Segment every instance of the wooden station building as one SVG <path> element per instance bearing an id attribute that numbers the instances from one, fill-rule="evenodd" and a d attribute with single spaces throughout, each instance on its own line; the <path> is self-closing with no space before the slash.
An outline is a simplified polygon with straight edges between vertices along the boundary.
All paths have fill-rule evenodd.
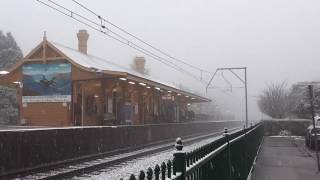
<path id="1" fill-rule="evenodd" d="M 209 102 L 210 100 L 204 97 L 188 92 L 182 90 L 173 86 L 156 80 L 151 76 L 144 73 L 130 69 L 104 59 L 87 54 L 87 42 L 89 35 L 86 30 L 81 30 L 77 33 L 78 41 L 78 50 L 53 42 L 47 40 L 45 34 L 42 42 L 32 50 L 29 54 L 7 71 L 1 71 L 0 80 L 0 85 L 17 88 L 17 98 L 19 110 L 19 116 L 18 125 L 41 126 L 82 126 L 93 125 L 150 124 L 159 123 L 182 122 L 187 119 L 188 104 L 199 102 Z M 135 60 L 139 70 L 144 68 L 145 61 L 143 57 L 138 57 Z"/>

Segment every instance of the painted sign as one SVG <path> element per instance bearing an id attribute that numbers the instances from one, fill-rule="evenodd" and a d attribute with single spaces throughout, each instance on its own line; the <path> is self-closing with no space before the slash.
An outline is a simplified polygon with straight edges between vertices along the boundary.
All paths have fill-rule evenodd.
<path id="1" fill-rule="evenodd" d="M 174 102 L 174 96 L 170 96 L 169 95 L 165 96 L 161 96 L 161 99 L 166 100 L 173 100 Z"/>
<path id="2" fill-rule="evenodd" d="M 23 75 L 23 96 L 22 100 L 24 103 L 37 102 L 71 102 L 71 63 L 61 63 L 55 62 L 57 63 L 50 63 L 46 64 L 38 63 L 32 63 L 23 65 L 22 69 Z"/>

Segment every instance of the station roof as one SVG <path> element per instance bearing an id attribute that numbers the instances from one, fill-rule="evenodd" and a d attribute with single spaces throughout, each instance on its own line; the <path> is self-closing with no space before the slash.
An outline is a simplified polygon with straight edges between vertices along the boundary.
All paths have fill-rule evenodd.
<path id="1" fill-rule="evenodd" d="M 71 63 L 85 70 L 87 70 L 108 74 L 110 73 L 127 79 L 132 81 L 136 81 L 138 83 L 145 83 L 146 85 L 153 86 L 159 88 L 163 90 L 171 91 L 185 96 L 190 98 L 192 102 L 210 102 L 211 100 L 207 98 L 200 95 L 183 90 L 177 87 L 173 84 L 161 81 L 157 78 L 151 75 L 139 73 L 132 69 L 124 66 L 122 66 L 104 58 L 98 57 L 93 55 L 87 54 L 82 53 L 76 49 L 71 48 L 56 42 L 49 41 L 45 40 L 34 49 L 42 47 L 43 43 L 58 51 L 59 53 L 64 55 L 67 59 Z M 23 62 L 21 62 L 9 71 L 9 72 L 23 64 Z M 30 55 L 32 52 L 28 54 Z"/>
<path id="2" fill-rule="evenodd" d="M 124 74 L 128 79 L 145 83 L 153 85 L 160 88 L 168 90 L 177 92 L 187 96 L 197 98 L 198 100 L 208 102 L 212 100 L 201 96 L 194 93 L 191 93 L 178 88 L 173 84 L 166 82 L 161 81 L 157 78 L 151 75 L 139 73 L 132 69 L 124 66 L 122 66 L 104 58 L 103 58 L 88 54 L 84 54 L 75 49 L 65 46 L 59 43 L 50 41 L 50 43 L 71 59 L 76 63 L 87 68 L 94 69 L 97 71 L 106 73 L 110 72 L 119 72 Z"/>

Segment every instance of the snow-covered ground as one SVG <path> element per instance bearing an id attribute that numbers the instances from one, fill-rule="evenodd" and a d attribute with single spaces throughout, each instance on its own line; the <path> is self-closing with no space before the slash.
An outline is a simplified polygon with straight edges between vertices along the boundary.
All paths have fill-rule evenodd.
<path id="1" fill-rule="evenodd" d="M 120 178 L 127 179 L 129 178 L 131 174 L 135 174 L 137 176 L 141 169 L 146 171 L 148 167 L 151 167 L 153 170 L 156 164 L 162 165 L 160 164 L 163 162 L 167 162 L 168 160 L 173 158 L 173 155 L 174 147 L 170 150 L 168 150 L 148 155 L 128 161 L 97 171 L 77 177 L 74 177 L 71 179 L 76 180 L 90 179 L 95 180 L 119 180 Z M 184 148 L 185 151 L 190 151 L 204 145 L 209 143 L 215 140 L 218 137 L 212 137 L 189 145 L 186 145 Z"/>

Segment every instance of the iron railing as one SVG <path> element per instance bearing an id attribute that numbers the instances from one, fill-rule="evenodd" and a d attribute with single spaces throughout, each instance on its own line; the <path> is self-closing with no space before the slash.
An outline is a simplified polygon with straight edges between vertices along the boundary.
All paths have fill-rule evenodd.
<path id="1" fill-rule="evenodd" d="M 184 152 L 181 138 L 177 138 L 175 146 L 176 150 L 173 155 L 174 157 L 172 161 L 164 162 L 160 165 L 156 164 L 154 168 L 148 168 L 147 171 L 140 171 L 138 177 L 132 174 L 129 179 L 130 180 L 187 180 L 246 180 L 249 174 L 263 136 L 263 128 L 261 124 L 257 124 L 257 125 L 230 133 L 225 128 L 225 133 L 212 142 L 190 152 Z"/>

